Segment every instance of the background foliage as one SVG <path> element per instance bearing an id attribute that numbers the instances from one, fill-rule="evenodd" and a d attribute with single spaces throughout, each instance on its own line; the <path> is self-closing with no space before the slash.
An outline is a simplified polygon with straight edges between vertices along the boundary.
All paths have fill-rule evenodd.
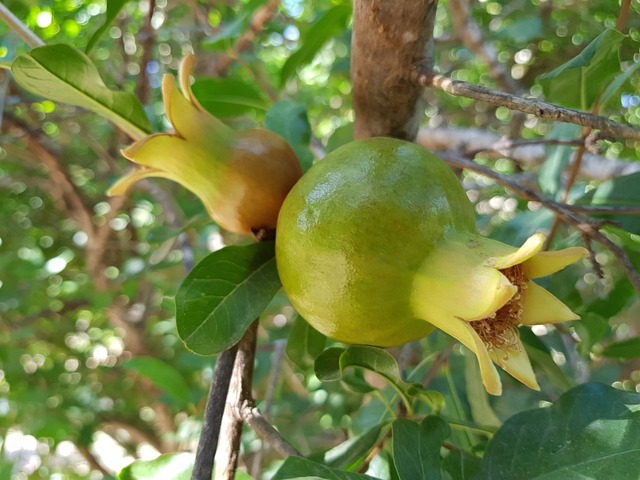
<path id="1" fill-rule="evenodd" d="M 142 181 L 129 197 L 108 199 L 104 191 L 130 167 L 118 152 L 131 141 L 121 130 L 89 110 L 27 92 L 6 69 L 0 71 L 0 96 L 3 106 L 0 158 L 0 466 L 0 478 L 112 478 L 134 459 L 151 460 L 161 453 L 194 451 L 215 357 L 193 354 L 177 336 L 175 316 L 178 287 L 195 264 L 220 247 L 247 241 L 220 230 L 208 220 L 201 204 L 188 192 L 164 180 Z M 301 475 L 350 479 L 362 472 L 380 478 L 580 478 L 637 478 L 638 462 L 630 453 L 638 444 L 640 378 L 639 305 L 634 290 L 612 252 L 593 246 L 600 273 L 586 260 L 545 281 L 545 286 L 583 317 L 578 323 L 522 331 L 543 391 L 532 392 L 503 375 L 504 396 L 489 398 L 483 390 L 474 359 L 442 333 L 390 351 L 395 360 L 389 368 L 368 368 L 371 352 L 358 356 L 330 342 L 314 372 L 314 359 L 327 341 L 299 320 L 283 294 L 265 290 L 254 386 L 260 409 L 288 441 L 307 457 L 282 460 L 248 428 L 243 435 L 241 468 L 259 478 L 286 479 Z M 159 89 L 162 73 L 174 73 L 183 54 L 193 49 L 199 58 L 194 91 L 206 108 L 238 129 L 261 124 L 282 134 L 291 143 L 306 169 L 325 153 L 350 140 L 353 117 L 349 81 L 350 2 L 338 0 L 268 2 L 271 15 L 256 28 L 252 21 L 265 2 L 252 0 L 220 2 L 159 0 L 144 2 L 66 0 L 55 2 L 7 1 L 6 6 L 48 44 L 67 44 L 85 52 L 106 85 L 99 93 L 88 92 L 89 102 L 118 90 L 140 100 L 145 112 L 127 113 L 129 132 L 167 129 Z M 616 26 L 621 4 L 609 0 L 473 1 L 470 17 L 520 92 L 640 126 L 640 2 L 632 0 L 627 35 L 601 32 Z M 568 191 L 563 173 L 576 152 L 576 145 L 547 143 L 543 164 L 522 163 L 510 155 L 480 154 L 475 160 L 545 193 L 548 197 L 586 204 L 640 207 L 638 143 L 608 139 L 596 142 L 600 163 L 618 167 L 615 178 L 582 174 Z M 423 129 L 459 127 L 532 140 L 575 140 L 581 135 L 578 127 L 551 123 L 428 89 Z M 477 210 L 479 229 L 491 237 L 516 245 L 536 230 L 552 228 L 553 214 L 538 204 L 524 201 L 482 176 L 468 172 L 461 177 Z M 441 1 L 437 15 L 435 64 L 455 79 L 499 88 L 488 64 L 471 50 L 455 27 L 452 1 Z M 547 432 L 553 445 L 542 445 L 537 456 L 515 455 L 516 466 L 501 454 L 500 445 L 514 445 L 524 429 L 561 422 L 573 418 L 568 430 Z M 624 215 L 605 231 L 640 266 L 640 226 L 637 216 Z M 0 57 L 6 65 L 30 49 L 2 23 Z M 561 224 L 554 238 L 554 247 L 580 244 L 580 234 Z M 135 463 L 120 478 L 146 478 L 147 464 Z M 573 431 L 583 434 L 585 425 L 594 427 L 586 444 L 571 444 Z M 410 420 L 397 418 L 399 394 L 414 415 Z M 615 452 L 620 460 L 611 464 L 597 456 L 602 451 Z M 555 465 L 543 453 L 565 447 Z M 598 470 L 575 466 L 590 457 Z M 600 37 L 592 58 L 584 47 Z M 609 408 L 615 429 L 597 407 Z M 165 469 L 176 457 L 159 457 Z M 183 453 L 177 464 L 189 466 Z"/>

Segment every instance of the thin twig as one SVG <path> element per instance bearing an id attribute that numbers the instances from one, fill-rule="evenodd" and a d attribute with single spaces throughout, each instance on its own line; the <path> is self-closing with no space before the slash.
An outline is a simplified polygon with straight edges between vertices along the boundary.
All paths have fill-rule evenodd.
<path id="1" fill-rule="evenodd" d="M 276 340 L 273 345 L 272 364 L 264 400 L 263 419 L 268 422 L 270 418 L 271 411 L 276 390 L 279 383 L 280 377 L 285 356 L 286 339 Z M 262 460 L 265 450 L 264 444 L 258 451 L 254 457 L 251 468 L 251 473 L 253 477 L 258 477 L 262 468 Z"/>
<path id="2" fill-rule="evenodd" d="M 493 152 L 504 155 L 510 151 L 521 147 L 535 145 L 556 146 L 572 146 L 579 147 L 584 145 L 584 141 L 578 140 L 546 139 L 546 138 L 522 140 L 513 140 L 505 138 L 502 138 L 488 148 L 478 148 L 480 149 L 466 151 L 465 154 L 471 158 L 486 152 Z"/>
<path id="3" fill-rule="evenodd" d="M 635 290 L 640 294 L 640 275 L 636 270 L 628 254 L 599 230 L 612 222 L 606 220 L 594 219 L 582 213 L 574 212 L 564 204 L 547 198 L 532 189 L 525 187 L 490 169 L 467 159 L 451 153 L 441 153 L 440 155 L 447 163 L 456 168 L 471 170 L 493 179 L 497 183 L 508 188 L 524 199 L 537 202 L 559 215 L 563 221 L 571 225 L 583 234 L 607 248 L 614 255 L 621 265 Z"/>
<path id="4" fill-rule="evenodd" d="M 631 5 L 631 0 L 622 0 L 619 15 L 617 19 L 616 25 L 616 29 L 624 34 L 628 28 L 628 21 L 630 13 Z"/>
<path id="5" fill-rule="evenodd" d="M 255 320 L 247 330 L 238 344 L 238 349 L 227 400 L 227 408 L 221 429 L 221 435 L 224 441 L 218 455 L 219 463 L 216 471 L 215 478 L 221 480 L 234 480 L 238 462 L 243 423 L 243 419 L 237 415 L 239 409 L 247 400 L 251 400 L 251 391 L 257 338 L 258 320 Z"/>
<path id="6" fill-rule="evenodd" d="M 606 132 L 618 138 L 640 140 L 640 129 L 599 116 L 562 107 L 536 99 L 526 98 L 451 79 L 444 75 L 427 72 L 419 75 L 416 80 L 421 86 L 436 88 L 455 96 L 460 96 L 488 103 L 497 106 L 501 106 L 546 119 L 589 127 Z"/>
<path id="7" fill-rule="evenodd" d="M 251 19 L 249 26 L 250 28 L 239 37 L 232 49 L 227 56 L 219 60 L 216 66 L 216 71 L 219 76 L 226 76 L 233 63 L 239 59 L 241 54 L 251 50 L 257 37 L 266 27 L 276 13 L 281 0 L 269 0 L 266 4 L 256 10 Z"/>
<path id="8" fill-rule="evenodd" d="M 217 449 L 221 424 L 225 408 L 228 391 L 237 351 L 237 345 L 220 354 L 216 362 L 212 381 L 205 409 L 203 423 L 198 445 L 192 476 L 192 480 L 208 480 L 212 478 L 215 454 Z"/>
<path id="9" fill-rule="evenodd" d="M 635 215 L 640 214 L 640 207 L 625 207 L 603 206 L 576 205 L 574 204 L 563 204 L 566 209 L 575 213 L 582 213 L 594 215 Z"/>
<path id="10" fill-rule="evenodd" d="M 143 51 L 140 61 L 140 71 L 137 83 L 136 94 L 140 101 L 145 105 L 149 103 L 150 92 L 150 88 L 147 69 L 148 65 L 152 58 L 152 52 L 155 41 L 155 31 L 152 25 L 152 21 L 156 5 L 156 0 L 149 0 L 148 11 L 139 34 L 138 39 Z"/>
<path id="11" fill-rule="evenodd" d="M 444 350 L 439 353 L 434 362 L 427 373 L 422 383 L 423 387 L 426 389 L 431 383 L 435 378 L 439 372 L 440 368 L 447 363 L 450 356 L 456 343 L 457 342 L 451 342 L 449 346 Z"/>
<path id="12" fill-rule="evenodd" d="M 291 456 L 300 456 L 301 454 L 282 437 L 279 433 L 260 412 L 254 404 L 252 400 L 245 400 L 238 410 L 237 415 L 250 426 L 251 426 L 258 436 L 269 443 L 278 454 L 285 458 Z"/>
<path id="13" fill-rule="evenodd" d="M 20 20 L 2 3 L 0 1 L 0 18 L 7 24 L 9 28 L 17 34 L 26 44 L 32 48 L 40 47 L 45 45 L 44 41 L 42 40 Z"/>

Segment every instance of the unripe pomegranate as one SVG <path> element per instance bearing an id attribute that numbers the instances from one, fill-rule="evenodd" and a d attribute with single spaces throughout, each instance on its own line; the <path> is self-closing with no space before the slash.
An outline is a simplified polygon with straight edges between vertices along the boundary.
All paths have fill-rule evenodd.
<path id="1" fill-rule="evenodd" d="M 317 164 L 292 188 L 279 214 L 276 239 L 276 261 L 283 287 L 298 312 L 317 330 L 338 341 L 387 347 L 424 337 L 436 327 L 453 336 L 477 355 L 485 387 L 491 394 L 501 394 L 501 385 L 494 362 L 531 388 L 539 388 L 519 336 L 517 326 L 574 320 L 578 317 L 551 294 L 529 280 L 552 273 L 585 256 L 586 249 L 575 247 L 556 252 L 541 252 L 545 236 L 535 233 L 519 249 L 476 234 L 473 209 L 455 175 L 439 158 L 414 144 L 389 138 L 372 138 L 342 146 Z"/>

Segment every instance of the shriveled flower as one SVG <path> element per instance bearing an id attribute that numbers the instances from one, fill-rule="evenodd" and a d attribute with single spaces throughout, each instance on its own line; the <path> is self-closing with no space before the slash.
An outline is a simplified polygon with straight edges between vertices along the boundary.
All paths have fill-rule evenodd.
<path id="1" fill-rule="evenodd" d="M 275 228 L 278 213 L 286 195 L 302 174 L 298 159 L 286 141 L 276 134 L 266 130 L 255 129 L 236 132 L 205 110 L 196 99 L 191 89 L 189 78 L 195 58 L 188 54 L 181 63 L 179 74 L 180 92 L 172 75 L 164 75 L 162 83 L 162 93 L 166 114 L 175 131 L 171 134 L 153 134 L 137 142 L 122 152 L 124 156 L 141 167 L 119 180 L 109 191 L 110 196 L 122 194 L 134 183 L 146 177 L 163 177 L 177 182 L 197 195 L 214 221 L 227 230 L 244 234 Z"/>
<path id="2" fill-rule="evenodd" d="M 423 319 L 460 341 L 477 356 L 484 385 L 487 391 L 494 395 L 501 395 L 502 386 L 495 364 L 532 389 L 539 389 L 530 361 L 520 338 L 518 326 L 525 325 L 550 324 L 575 320 L 580 318 L 553 295 L 530 280 L 552 274 L 588 255 L 587 251 L 579 246 L 557 251 L 542 251 L 545 239 L 543 234 L 534 234 L 519 249 L 473 233 L 456 232 L 446 238 L 428 257 L 415 278 L 413 304 L 416 313 Z M 426 298 L 421 292 L 430 292 Z"/>

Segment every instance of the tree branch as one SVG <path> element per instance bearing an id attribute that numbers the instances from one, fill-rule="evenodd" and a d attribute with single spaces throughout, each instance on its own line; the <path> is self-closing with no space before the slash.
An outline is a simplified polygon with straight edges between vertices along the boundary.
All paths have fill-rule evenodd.
<path id="1" fill-rule="evenodd" d="M 504 107 L 550 120 L 575 124 L 600 130 L 615 138 L 621 138 L 635 140 L 640 140 L 640 129 L 624 124 L 610 120 L 604 117 L 586 113 L 575 110 L 557 106 L 540 100 L 520 97 L 507 93 L 497 91 L 455 80 L 443 75 L 428 72 L 419 74 L 416 82 L 425 87 L 436 88 L 455 96 L 460 96 L 488 103 L 492 105 Z"/>
<path id="2" fill-rule="evenodd" d="M 232 50 L 227 56 L 220 59 L 215 67 L 216 71 L 219 76 L 226 76 L 230 67 L 239 57 L 241 53 L 250 51 L 258 35 L 264 30 L 266 26 L 271 20 L 275 14 L 280 3 L 280 0 L 269 0 L 266 5 L 259 7 L 255 12 L 250 21 L 249 29 L 240 36 L 236 42 Z"/>
<path id="3" fill-rule="evenodd" d="M 216 362 L 212 381 L 205 409 L 203 423 L 198 445 L 192 476 L 192 480 L 210 480 L 212 476 L 214 461 L 218 445 L 220 430 L 236 356 L 237 345 L 220 354 Z"/>
<path id="4" fill-rule="evenodd" d="M 236 414 L 244 403 L 252 398 L 251 392 L 257 337 L 258 319 L 248 329 L 238 344 L 238 349 L 227 400 L 227 409 L 223 421 L 221 433 L 225 441 L 222 448 L 219 452 L 219 465 L 216 469 L 215 478 L 222 480 L 234 480 L 237 467 L 243 424 L 243 419 Z"/>
<path id="5" fill-rule="evenodd" d="M 438 0 L 399 0 L 391 2 L 376 2 L 369 0 L 354 0 L 351 67 L 352 93 L 355 112 L 354 136 L 359 139 L 374 136 L 389 136 L 412 141 L 415 137 L 422 114 L 423 92 L 412 78 L 421 69 L 430 69 L 429 49 L 432 42 L 433 25 Z"/>
<path id="6" fill-rule="evenodd" d="M 14 31 L 26 44 L 32 48 L 40 47 L 46 44 L 31 30 L 10 11 L 4 4 L 0 2 L 0 19 L 4 21 L 12 31 Z"/>
<path id="7" fill-rule="evenodd" d="M 252 400 L 245 400 L 239 408 L 237 412 L 238 417 L 244 421 L 253 428 L 257 435 L 270 444 L 278 454 L 285 458 L 291 456 L 300 456 L 301 454 L 282 437 L 279 433 L 260 412 L 254 404 Z"/>
<path id="8" fill-rule="evenodd" d="M 497 155 L 508 158 L 521 165 L 528 166 L 534 166 L 543 163 L 546 158 L 545 146 L 561 143 L 553 139 L 541 139 L 518 141 L 503 138 L 489 131 L 477 128 L 438 127 L 440 128 L 420 128 L 417 138 L 417 143 L 430 151 L 457 151 L 466 157 L 471 158 L 480 153 Z M 633 173 L 640 171 L 640 163 L 607 158 L 593 153 L 585 152 L 580 167 L 580 176 L 587 179 L 603 181 L 616 177 Z M 573 145 L 578 146 L 584 143 L 578 140 L 569 142 Z"/>
<path id="9" fill-rule="evenodd" d="M 457 168 L 471 170 L 493 179 L 497 183 L 506 187 L 524 199 L 537 202 L 556 213 L 561 220 L 577 229 L 586 237 L 601 244 L 611 252 L 620 263 L 635 290 L 640 294 L 640 275 L 636 270 L 629 256 L 623 249 L 608 238 L 600 229 L 611 222 L 603 220 L 594 219 L 582 213 L 572 211 L 570 206 L 547 198 L 535 191 L 519 184 L 502 175 L 472 161 L 450 153 L 438 154 L 449 164 Z"/>

